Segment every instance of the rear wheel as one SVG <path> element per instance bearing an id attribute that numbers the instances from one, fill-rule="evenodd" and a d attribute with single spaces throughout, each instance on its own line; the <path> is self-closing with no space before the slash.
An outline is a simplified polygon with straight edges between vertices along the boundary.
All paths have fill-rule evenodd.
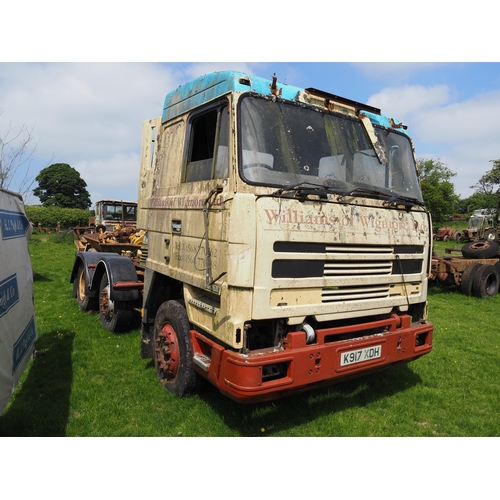
<path id="1" fill-rule="evenodd" d="M 102 325 L 111 332 L 122 332 L 128 329 L 131 325 L 134 313 L 134 311 L 131 303 L 125 302 L 115 301 L 110 298 L 110 288 L 107 273 L 104 273 L 101 279 L 100 285 L 99 302 L 100 316 Z"/>
<path id="2" fill-rule="evenodd" d="M 85 266 L 83 262 L 81 262 L 78 270 L 76 279 L 74 283 L 77 301 L 79 308 L 83 311 L 87 311 L 96 310 L 98 307 L 98 297 L 89 297 L 87 294 L 87 287 L 85 271 Z"/>
<path id="3" fill-rule="evenodd" d="M 472 291 L 474 296 L 480 298 L 492 297 L 492 296 L 496 295 L 499 289 L 499 276 L 494 266 L 485 264 L 479 267 L 474 277 Z"/>
<path id="4" fill-rule="evenodd" d="M 192 361 L 192 349 L 189 334 L 190 326 L 185 308 L 179 302 L 172 300 L 163 303 L 159 308 L 156 315 L 154 329 L 154 339 L 155 343 L 154 354 L 154 361 L 158 379 L 167 392 L 171 392 L 180 397 L 195 392 L 199 389 L 201 379 L 194 369 Z"/>
<path id="5" fill-rule="evenodd" d="M 494 264 L 494 266 L 496 270 L 498 275 L 500 276 L 500 260 L 498 261 Z"/>
<path id="6" fill-rule="evenodd" d="M 479 262 L 469 265 L 465 270 L 462 275 L 460 287 L 463 294 L 467 296 L 472 296 L 472 287 L 473 283 L 477 270 L 480 266 Z"/>

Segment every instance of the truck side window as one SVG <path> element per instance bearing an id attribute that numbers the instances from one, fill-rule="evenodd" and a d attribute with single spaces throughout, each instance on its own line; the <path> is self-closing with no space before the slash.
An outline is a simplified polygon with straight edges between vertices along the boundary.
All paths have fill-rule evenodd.
<path id="1" fill-rule="evenodd" d="M 204 114 L 198 115 L 192 120 L 190 130 L 190 143 L 186 168 L 184 178 L 184 182 L 191 182 L 227 177 L 228 173 L 228 119 L 227 104 L 218 108 L 213 108 Z"/>

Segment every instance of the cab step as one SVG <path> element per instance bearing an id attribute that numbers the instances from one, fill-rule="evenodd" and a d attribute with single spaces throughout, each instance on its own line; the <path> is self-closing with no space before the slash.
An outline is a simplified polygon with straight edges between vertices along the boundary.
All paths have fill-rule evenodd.
<path id="1" fill-rule="evenodd" d="M 208 355 L 196 353 L 193 357 L 193 363 L 197 365 L 199 367 L 206 372 L 208 372 L 211 363 L 211 359 Z"/>

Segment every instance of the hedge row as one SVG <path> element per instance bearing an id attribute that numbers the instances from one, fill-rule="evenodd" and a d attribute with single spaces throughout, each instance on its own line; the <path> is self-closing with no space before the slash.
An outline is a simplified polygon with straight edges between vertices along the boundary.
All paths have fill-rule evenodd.
<path id="1" fill-rule="evenodd" d="M 36 228 L 40 225 L 44 228 L 56 228 L 59 223 L 62 230 L 77 226 L 87 226 L 91 215 L 90 210 L 53 207 L 29 206 L 25 206 L 25 210 L 27 217 Z"/>

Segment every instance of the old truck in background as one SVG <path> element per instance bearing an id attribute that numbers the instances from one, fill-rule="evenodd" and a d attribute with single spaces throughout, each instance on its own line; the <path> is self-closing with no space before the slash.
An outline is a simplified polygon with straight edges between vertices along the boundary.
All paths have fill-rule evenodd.
<path id="1" fill-rule="evenodd" d="M 432 225 L 419 188 L 413 144 L 403 124 L 382 114 L 379 109 L 312 88 L 300 88 L 237 72 L 220 72 L 203 76 L 176 89 L 166 96 L 162 116 L 144 122 L 140 173 L 137 228 L 146 232 L 141 248 L 127 257 L 111 252 L 77 252 L 71 278 L 81 310 L 99 309 L 103 325 L 113 332 L 128 328 L 135 309 L 141 310 L 141 354 L 153 358 L 158 378 L 165 390 L 181 396 L 197 391 L 204 379 L 234 400 L 245 403 L 269 400 L 413 361 L 431 351 L 433 326 L 427 319 L 427 291 L 431 260 Z"/>
<path id="2" fill-rule="evenodd" d="M 135 227 L 137 223 L 137 203 L 135 202 L 119 200 L 100 200 L 95 205 L 95 220 L 94 222 L 97 230 L 112 232 L 117 224 L 122 228 L 131 227 Z"/>
<path id="3" fill-rule="evenodd" d="M 79 227 L 73 227 L 74 238 L 76 247 L 80 251 L 94 251 L 105 252 L 107 251 L 119 253 L 136 251 L 142 243 L 142 238 L 145 231 L 138 231 L 136 227 L 137 223 L 137 203 L 128 201 L 118 200 L 101 200 L 95 203 L 95 215 L 89 219 L 89 226 Z"/>

